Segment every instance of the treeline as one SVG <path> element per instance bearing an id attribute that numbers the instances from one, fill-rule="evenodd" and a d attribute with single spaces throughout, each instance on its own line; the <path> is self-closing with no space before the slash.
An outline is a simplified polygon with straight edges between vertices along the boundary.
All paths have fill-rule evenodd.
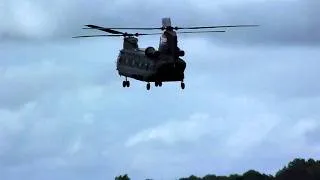
<path id="1" fill-rule="evenodd" d="M 213 174 L 210 174 L 203 177 L 199 177 L 192 175 L 188 177 L 184 177 L 179 179 L 180 180 L 320 180 L 320 162 L 319 160 L 317 161 L 313 159 L 306 160 L 297 158 L 292 161 L 288 163 L 289 164 L 280 170 L 274 175 L 261 174 L 260 172 L 254 170 L 250 170 L 241 175 L 237 174 L 233 174 L 228 176 L 217 176 Z M 130 180 L 130 179 L 127 174 L 122 176 L 119 176 L 114 179 L 116 180 Z"/>

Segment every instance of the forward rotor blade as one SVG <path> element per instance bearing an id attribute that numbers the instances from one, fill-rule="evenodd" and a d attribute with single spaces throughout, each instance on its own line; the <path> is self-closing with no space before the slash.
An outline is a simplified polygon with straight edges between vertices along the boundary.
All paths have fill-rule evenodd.
<path id="1" fill-rule="evenodd" d="M 121 35 L 126 36 L 134 36 L 147 35 L 151 35 L 160 34 L 162 33 L 153 33 L 149 34 L 141 33 L 126 33 L 114 30 L 111 28 L 107 28 L 94 25 L 85 25 L 90 28 L 82 28 L 85 29 L 94 29 L 99 30 L 113 34 Z"/>
<path id="2" fill-rule="evenodd" d="M 163 33 L 137 33 L 133 34 L 120 34 L 104 35 L 91 35 L 75 36 L 71 38 L 80 38 L 95 37 L 112 37 L 127 36 L 134 36 L 139 37 L 137 36 L 152 35 L 159 35 Z"/>
<path id="3" fill-rule="evenodd" d="M 99 30 L 113 34 L 125 34 L 125 33 L 118 31 L 108 28 L 98 26 L 94 25 L 84 25 L 90 28 L 85 28 L 88 29 L 94 29 Z"/>
<path id="4" fill-rule="evenodd" d="M 187 27 L 174 27 L 175 30 L 184 29 L 206 29 L 217 28 L 221 28 L 236 27 L 256 27 L 260 25 L 222 25 L 220 26 L 203 26 Z"/>
<path id="5" fill-rule="evenodd" d="M 154 27 L 146 28 L 148 27 L 136 28 L 123 28 L 111 27 L 106 29 L 116 29 L 131 30 L 162 30 L 162 28 L 160 27 Z M 90 28 L 82 28 L 85 29 L 92 29 Z"/>

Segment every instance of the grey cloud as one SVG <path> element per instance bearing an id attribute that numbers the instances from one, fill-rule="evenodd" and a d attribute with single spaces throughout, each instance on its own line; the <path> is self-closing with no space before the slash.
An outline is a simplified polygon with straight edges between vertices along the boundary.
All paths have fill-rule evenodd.
<path id="1" fill-rule="evenodd" d="M 16 1 L 5 4 L 6 8 L 4 28 L 1 28 L 1 32 L 3 38 L 16 37 L 22 37 L 34 39 L 45 37 L 50 37 L 53 39 L 60 37 L 66 38 L 81 33 L 88 33 L 79 29 L 85 24 L 95 24 L 107 26 L 160 26 L 162 16 L 163 17 L 171 16 L 174 25 L 182 26 L 234 24 L 259 24 L 262 26 L 257 28 L 233 29 L 224 34 L 212 34 L 213 41 L 228 43 L 242 43 L 267 44 L 318 44 L 320 41 L 320 36 L 318 32 L 320 23 L 317 17 L 320 15 L 318 9 L 320 5 L 317 0 L 277 1 L 269 1 L 234 3 L 227 2 L 223 3 L 219 2 L 215 3 L 211 2 L 204 6 L 205 2 L 189 1 L 175 1 L 169 5 L 167 1 L 150 2 L 141 0 L 139 1 L 103 1 L 97 0 L 90 3 L 86 1 L 56 2 L 39 1 L 35 2 L 29 1 Z M 27 22 L 22 18 L 26 13 L 30 17 Z M 7 19 L 14 19 L 10 24 Z M 202 36 L 200 35 L 187 35 L 190 36 Z M 204 37 L 210 37 L 210 35 L 204 35 Z"/>
<path id="2" fill-rule="evenodd" d="M 49 93 L 59 94 L 60 93 L 74 88 L 93 85 L 109 83 L 113 74 L 113 69 L 107 66 L 113 65 L 116 54 L 112 55 L 106 54 L 107 62 L 99 56 L 91 55 L 74 47 L 75 44 L 69 45 L 64 45 L 58 44 L 47 47 L 48 45 L 34 44 L 26 48 L 22 44 L 17 44 L 14 48 L 14 52 L 11 46 L 1 51 L 0 57 L 3 61 L 0 62 L 1 66 L 0 73 L 0 86 L 2 87 L 0 90 L 0 108 L 7 108 L 14 109 L 19 108 L 29 101 L 33 101 L 46 95 Z M 109 47 L 102 43 L 101 48 L 96 48 L 96 52 L 101 52 L 102 49 Z M 82 48 L 91 47 L 90 43 L 79 47 Z M 67 60 L 62 56 L 70 56 Z M 94 42 L 94 46 L 100 43 L 98 42 Z M 42 50 L 38 51 L 41 46 Z M 18 55 L 14 53 L 18 51 Z"/>
<path id="3" fill-rule="evenodd" d="M 302 120 L 297 119 L 293 120 L 286 119 L 285 116 L 269 115 L 264 116 L 263 113 L 268 112 L 268 108 L 256 113 L 253 109 L 251 114 L 248 110 L 237 119 L 226 117 L 220 122 L 215 119 L 211 119 L 213 126 L 207 124 L 206 128 L 211 130 L 211 134 L 208 134 L 204 137 L 200 138 L 196 141 L 182 142 L 173 144 L 162 141 L 163 145 L 159 146 L 159 142 L 155 140 L 154 141 L 144 142 L 131 149 L 134 154 L 131 158 L 135 158 L 136 167 L 142 169 L 149 167 L 157 167 L 169 162 L 173 165 L 171 169 L 162 169 L 167 176 L 164 178 L 169 178 L 172 171 L 178 176 L 187 176 L 193 173 L 197 175 L 203 175 L 210 172 L 222 175 L 226 175 L 232 173 L 242 173 L 250 169 L 256 169 L 266 173 L 272 174 L 284 166 L 286 162 L 298 156 L 309 157 L 317 157 L 317 146 L 311 143 L 305 143 L 304 139 L 306 132 L 310 132 L 312 126 L 304 126 L 307 124 L 313 124 L 314 121 L 310 121 L 306 119 Z M 168 136 L 168 132 L 162 132 L 155 128 L 153 133 L 163 133 Z M 173 164 L 191 164 L 182 168 Z M 171 127 L 166 130 L 174 134 Z M 274 124 L 270 126 L 269 122 L 275 122 Z M 176 137 L 182 136 L 177 132 Z M 154 135 L 148 137 L 159 138 Z M 233 113 L 239 113 L 235 109 Z M 198 132 L 196 127 L 194 134 Z M 303 153 L 299 149 L 303 147 Z M 186 122 L 182 119 L 181 124 Z M 203 125 L 201 121 L 197 123 Z M 291 126 L 286 125 L 291 122 Z M 157 179 L 161 176 L 155 176 Z M 148 138 L 147 134 L 144 138 Z M 293 140 L 296 143 L 292 144 Z"/>
<path id="4" fill-rule="evenodd" d="M 67 168 L 71 171 L 70 175 L 75 176 L 82 168 L 83 172 L 86 177 L 94 175 L 95 169 L 100 167 L 101 170 L 98 170 L 103 177 L 107 176 L 100 172 L 105 173 L 112 169 L 111 165 L 111 161 L 101 155 L 107 145 L 108 141 L 112 140 L 106 129 L 107 122 L 98 122 L 102 128 L 97 127 L 86 119 L 85 113 L 76 113 L 72 111 L 79 111 L 82 106 L 75 106 L 74 100 L 69 102 L 62 101 L 55 105 L 50 104 L 46 105 L 39 102 L 38 105 L 35 104 L 12 113 L 14 115 L 19 114 L 15 121 L 22 127 L 18 129 L 6 128 L 6 124 L 15 120 L 10 116 L 4 117 L 4 113 L 0 112 L 1 119 L 0 124 L 1 129 L 0 136 L 1 141 L 0 164 L 1 169 L 5 171 L 1 174 L 2 176 L 15 177 L 10 172 L 15 171 L 21 175 L 26 174 L 34 176 L 48 176 L 52 170 L 58 172 L 54 179 L 58 176 L 69 176 L 65 169 Z M 59 111 L 50 118 L 45 118 L 42 113 L 43 108 L 51 109 L 51 111 Z M 98 132 L 103 137 L 97 138 L 95 134 Z M 108 168 L 109 163 L 111 168 L 100 171 L 104 168 Z M 83 108 L 84 112 L 88 109 L 87 108 Z M 1 137 L 6 137 L 4 141 Z M 56 98 L 52 97 L 51 101 Z M 67 99 L 65 97 L 60 99 Z M 36 171 L 33 169 L 39 169 Z"/>
<path id="5" fill-rule="evenodd" d="M 320 125 L 319 125 L 312 130 L 306 133 L 306 138 L 308 143 L 315 145 L 320 147 Z"/>
<path id="6" fill-rule="evenodd" d="M 264 48 L 260 47 L 254 48 L 250 47 L 232 48 L 217 45 L 213 48 L 205 41 L 197 41 L 197 47 L 202 49 L 201 52 L 193 51 L 192 48 L 188 50 L 186 58 L 188 62 L 187 73 L 187 77 L 192 77 L 199 73 L 206 74 L 205 82 L 212 84 L 215 88 L 232 93 L 236 93 L 272 95 L 276 98 L 284 99 L 309 97 L 310 98 L 319 96 L 320 87 L 316 80 L 320 77 L 317 68 L 319 65 L 318 56 L 319 58 L 318 48 L 296 47 L 274 47 Z M 194 44 L 194 41 L 187 40 L 183 44 L 184 48 L 187 43 Z"/>
<path id="7" fill-rule="evenodd" d="M 228 20 L 234 23 L 237 21 L 245 21 L 254 22 L 262 26 L 253 30 L 239 32 L 232 33 L 231 38 L 238 39 L 237 35 L 241 41 L 252 41 L 261 44 L 275 44 L 279 43 L 300 45 L 303 44 L 319 44 L 320 40 L 320 35 L 317 33 L 320 28 L 320 20 L 317 18 L 320 14 L 319 10 L 320 4 L 318 0 L 308 0 L 304 1 L 265 1 L 261 3 L 255 3 L 253 4 L 228 8 L 226 12 Z"/>

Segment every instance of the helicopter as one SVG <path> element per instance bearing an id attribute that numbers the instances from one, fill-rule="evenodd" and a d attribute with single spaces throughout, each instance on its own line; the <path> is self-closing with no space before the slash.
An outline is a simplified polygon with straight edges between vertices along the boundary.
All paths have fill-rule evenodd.
<path id="1" fill-rule="evenodd" d="M 150 83 L 154 83 L 156 87 L 161 87 L 163 82 L 180 82 L 181 89 L 185 89 L 185 85 L 184 81 L 185 77 L 185 73 L 187 62 L 181 58 L 185 55 L 185 51 L 179 48 L 177 34 L 205 33 L 226 32 L 225 30 L 188 31 L 184 31 L 178 32 L 178 30 L 185 29 L 193 30 L 200 29 L 226 28 L 233 27 L 248 27 L 259 26 L 257 25 L 234 25 L 212 26 L 179 27 L 173 27 L 171 24 L 171 17 L 162 18 L 162 27 L 151 27 L 129 28 L 105 27 L 89 24 L 82 29 L 93 29 L 109 33 L 110 34 L 74 36 L 73 38 L 102 37 L 123 37 L 123 46 L 118 55 L 116 62 L 116 69 L 119 75 L 125 77 L 122 83 L 122 87 L 130 87 L 130 82 L 127 78 L 131 78 L 139 81 L 146 82 L 146 89 L 150 91 L 151 85 Z M 157 49 L 151 46 L 144 48 L 140 48 L 138 44 L 138 36 L 160 35 L 160 41 Z M 117 31 L 122 29 L 125 30 L 160 30 L 164 32 L 148 33 L 132 33 Z"/>

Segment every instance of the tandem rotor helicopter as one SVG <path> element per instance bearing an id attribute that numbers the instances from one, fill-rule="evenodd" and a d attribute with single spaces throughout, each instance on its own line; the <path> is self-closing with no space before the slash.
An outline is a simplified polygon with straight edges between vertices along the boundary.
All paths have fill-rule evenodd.
<path id="1" fill-rule="evenodd" d="M 122 84 L 123 87 L 130 87 L 130 83 L 129 78 L 148 83 L 146 85 L 147 90 L 150 90 L 150 83 L 153 81 L 156 87 L 161 87 L 163 82 L 174 82 L 178 81 L 181 82 L 181 89 L 185 88 L 184 78 L 185 78 L 186 61 L 181 58 L 185 55 L 185 51 L 179 48 L 178 45 L 177 34 L 205 33 L 222 32 L 226 32 L 223 30 L 219 30 L 215 31 L 211 30 L 203 31 L 188 31 L 176 32 L 177 30 L 186 29 L 192 30 L 201 29 L 226 28 L 231 27 L 248 27 L 259 26 L 257 25 L 239 25 L 209 26 L 187 27 L 172 27 L 170 17 L 162 18 L 162 27 L 124 28 L 114 28 L 102 27 L 94 25 L 85 25 L 87 29 L 93 29 L 106 32 L 111 34 L 96 35 L 76 36 L 72 38 L 101 37 L 116 37 L 123 36 L 123 47 L 120 51 L 117 59 L 116 66 L 119 75 L 126 77 Z M 147 35 L 161 35 L 159 45 L 157 49 L 151 46 L 146 48 L 139 48 L 138 43 L 138 36 L 145 36 Z M 130 33 L 118 31 L 114 29 L 133 30 L 160 30 L 165 32 L 155 33 Z"/>

